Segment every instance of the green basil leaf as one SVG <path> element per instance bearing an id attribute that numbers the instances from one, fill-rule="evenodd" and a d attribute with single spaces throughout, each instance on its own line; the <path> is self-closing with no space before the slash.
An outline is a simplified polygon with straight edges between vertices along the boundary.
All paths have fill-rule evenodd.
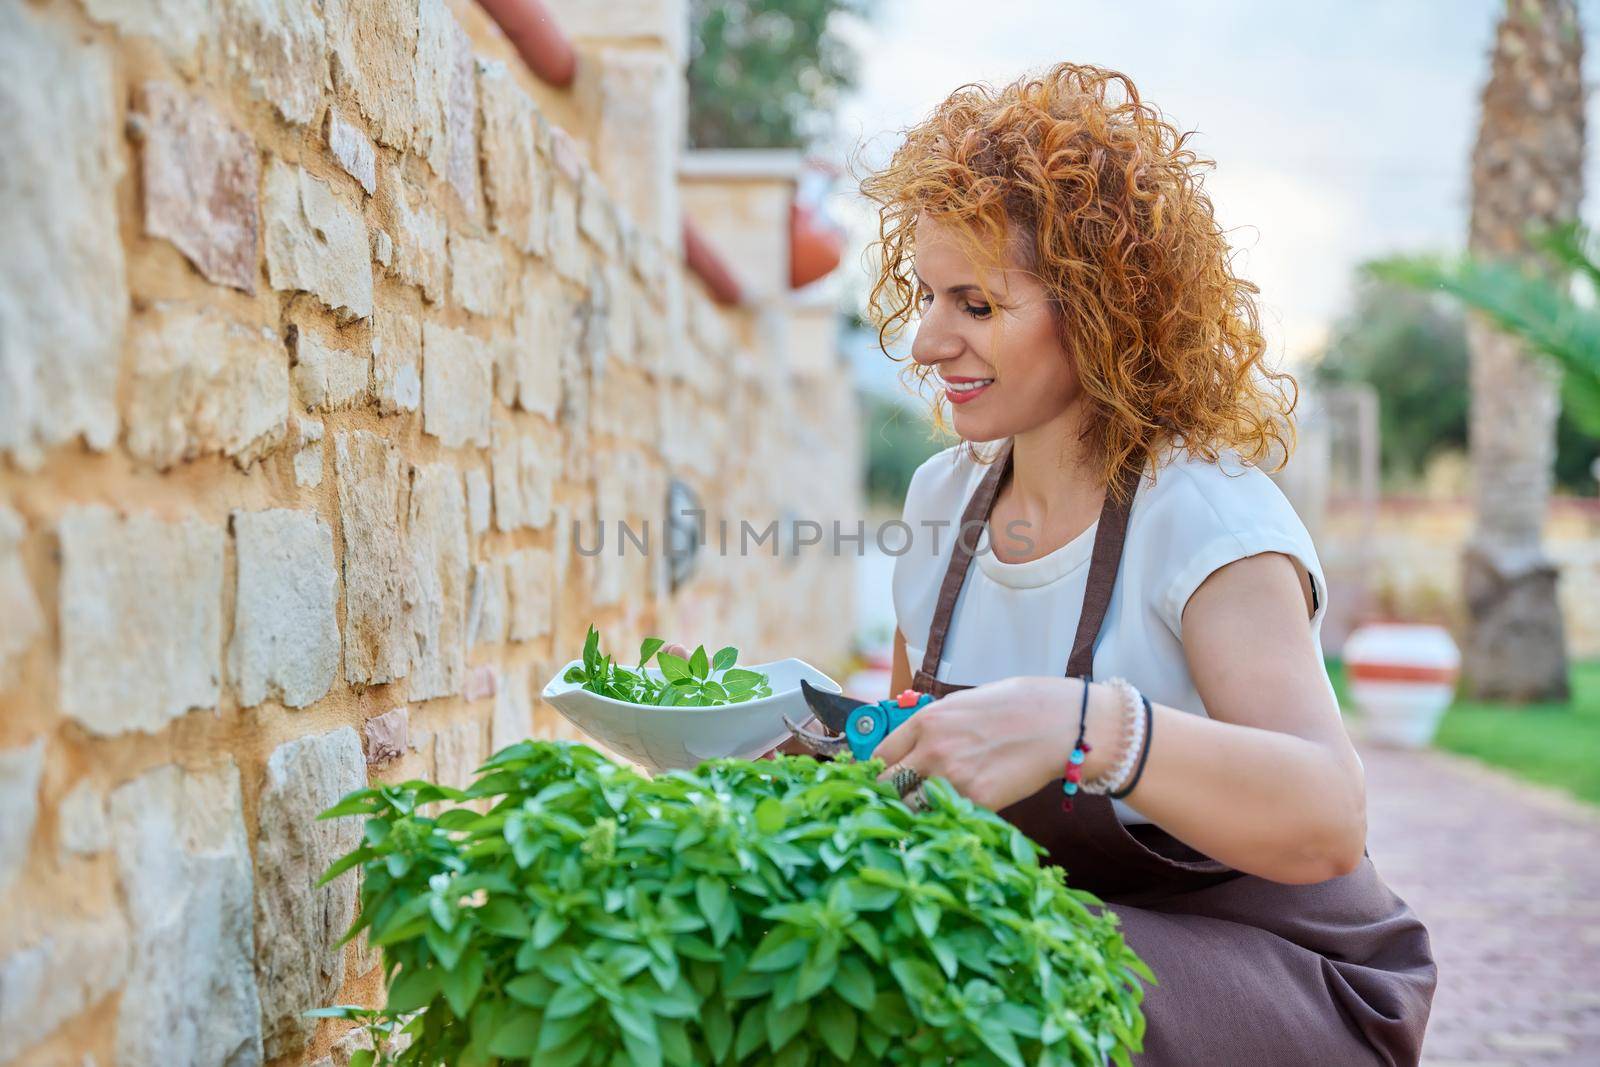
<path id="1" fill-rule="evenodd" d="M 574 1015 L 584 1011 L 597 1000 L 596 990 L 584 984 L 570 984 L 559 987 L 545 1007 L 545 1017 L 549 1019 L 559 1019 Z"/>
<path id="2" fill-rule="evenodd" d="M 476 911 L 477 922 L 487 931 L 504 937 L 520 939 L 529 935 L 531 924 L 526 912 L 513 901 L 505 897 L 494 897 Z"/>
<path id="3" fill-rule="evenodd" d="M 837 998 L 831 996 L 819 1000 L 814 1010 L 817 1021 L 817 1031 L 830 1052 L 841 1062 L 848 1062 L 854 1054 L 857 1040 L 858 1016 L 850 1007 Z"/>
<path id="4" fill-rule="evenodd" d="M 471 1007 L 482 987 L 485 968 L 482 954 L 475 948 L 462 955 L 459 964 L 445 974 L 441 984 L 447 1001 L 457 1018 L 466 1018 Z"/>
<path id="5" fill-rule="evenodd" d="M 663 652 L 656 657 L 663 675 L 669 682 L 677 682 L 691 680 L 692 676 L 689 662 L 678 656 Z"/>
<path id="6" fill-rule="evenodd" d="M 434 967 L 421 968 L 411 967 L 402 970 L 398 978 L 390 983 L 384 1010 L 391 1013 L 401 1013 L 415 1011 L 427 1006 L 439 993 L 444 972 Z"/>
<path id="7" fill-rule="evenodd" d="M 712 659 L 712 669 L 719 672 L 728 670 L 737 662 L 738 651 L 735 647 L 729 646 L 723 648 L 716 652 Z"/>
<path id="8" fill-rule="evenodd" d="M 537 1012 L 524 1010 L 510 1013 L 489 1042 L 488 1051 L 496 1056 L 514 1059 L 530 1059 L 538 1050 L 538 1040 L 543 1021 Z"/>
<path id="9" fill-rule="evenodd" d="M 710 664 L 704 646 L 700 645 L 696 648 L 689 661 L 689 670 L 695 679 L 704 680 L 709 676 Z"/>

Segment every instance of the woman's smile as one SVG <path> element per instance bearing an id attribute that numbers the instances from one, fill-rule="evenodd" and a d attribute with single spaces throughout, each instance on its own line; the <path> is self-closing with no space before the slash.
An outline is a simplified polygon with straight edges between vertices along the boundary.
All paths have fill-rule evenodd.
<path id="1" fill-rule="evenodd" d="M 974 400 L 988 389 L 994 382 L 995 378 L 982 378 L 947 376 L 940 375 L 945 387 L 946 398 L 953 404 L 965 404 Z"/>

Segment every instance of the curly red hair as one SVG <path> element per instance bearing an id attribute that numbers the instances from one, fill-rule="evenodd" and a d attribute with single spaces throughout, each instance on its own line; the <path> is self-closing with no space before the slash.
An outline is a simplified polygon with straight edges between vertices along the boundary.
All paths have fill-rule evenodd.
<path id="1" fill-rule="evenodd" d="M 915 225 L 924 214 L 952 228 L 975 263 L 999 270 L 1001 248 L 1011 248 L 1049 291 L 1063 348 L 1074 356 L 1087 403 L 1083 440 L 1101 461 L 1107 485 L 1128 465 L 1157 462 L 1166 446 L 1179 442 L 1192 453 L 1215 462 L 1219 448 L 1232 448 L 1250 463 L 1288 458 L 1298 389 L 1292 377 L 1267 367 L 1254 285 L 1233 274 L 1230 249 L 1199 178 L 1214 164 L 1186 147 L 1188 138 L 1144 101 L 1127 75 L 1094 66 L 1063 63 L 999 89 L 973 83 L 959 88 L 907 134 L 887 166 L 862 181 L 862 192 L 879 205 L 878 271 L 868 304 L 884 351 L 911 318 L 918 290 L 913 267 Z"/>

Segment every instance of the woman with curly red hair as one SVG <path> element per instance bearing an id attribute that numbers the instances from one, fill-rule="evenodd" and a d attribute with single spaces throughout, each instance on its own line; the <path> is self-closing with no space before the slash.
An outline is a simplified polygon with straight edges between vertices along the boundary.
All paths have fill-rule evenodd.
<path id="1" fill-rule="evenodd" d="M 1121 918 L 1128 942 L 1153 969 L 1141 1065 L 1416 1064 L 1437 975 L 1424 927 L 1379 878 L 1365 853 L 1364 771 L 1343 726 L 1318 645 L 1328 591 L 1308 532 L 1262 468 L 1292 447 L 1293 380 L 1266 367 L 1253 286 L 1232 273 L 1229 247 L 1199 180 L 1206 163 L 1120 73 L 1066 63 L 1002 88 L 965 85 L 910 131 L 888 165 L 862 184 L 879 209 L 881 270 L 871 300 L 885 340 L 916 319 L 911 353 L 919 379 L 937 387 L 961 443 L 929 459 L 912 479 L 903 516 L 915 536 L 895 564 L 894 599 L 898 622 L 893 686 L 942 697 L 885 739 L 878 752 L 914 802 L 920 778 L 942 776 L 969 799 L 1003 813 L 1045 849 L 1071 885 L 1097 893 Z"/>

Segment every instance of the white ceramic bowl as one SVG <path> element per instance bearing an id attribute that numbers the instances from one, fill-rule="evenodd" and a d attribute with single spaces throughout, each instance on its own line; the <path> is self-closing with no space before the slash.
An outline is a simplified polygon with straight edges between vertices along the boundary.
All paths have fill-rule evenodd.
<path id="1" fill-rule="evenodd" d="M 630 704 L 584 690 L 580 683 L 563 681 L 568 670 L 582 660 L 565 663 L 545 687 L 541 696 L 582 732 L 609 749 L 652 770 L 691 769 L 707 758 L 756 758 L 791 736 L 783 716 L 803 724 L 812 717 L 799 686 L 802 679 L 821 689 L 837 693 L 841 686 L 805 661 L 793 658 L 745 667 L 769 676 L 771 697 L 715 707 L 660 707 Z M 646 668 L 652 676 L 661 677 L 659 669 Z"/>

